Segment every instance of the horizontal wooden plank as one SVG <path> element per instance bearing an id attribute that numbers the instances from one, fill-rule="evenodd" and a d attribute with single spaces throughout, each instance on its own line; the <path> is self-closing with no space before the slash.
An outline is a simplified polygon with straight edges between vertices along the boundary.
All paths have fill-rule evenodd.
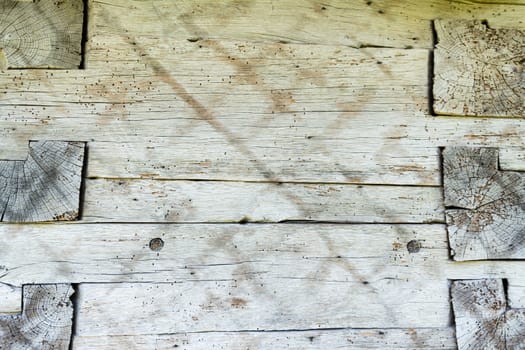
<path id="1" fill-rule="evenodd" d="M 86 329 L 84 335 L 106 332 L 117 334 L 135 334 L 132 328 L 140 325 L 127 324 L 127 333 L 122 333 L 116 325 L 129 316 L 123 309 L 140 310 L 143 301 L 159 312 L 152 324 L 152 332 L 169 333 L 164 327 L 185 327 L 177 331 L 258 329 L 295 329 L 345 327 L 444 327 L 449 323 L 448 283 L 438 261 L 446 261 L 447 251 L 445 230 L 441 225 L 299 225 L 295 224 L 201 225 L 73 224 L 0 225 L 1 242 L 5 249 L 2 257 L 3 265 L 0 281 L 18 285 L 26 283 L 91 282 L 175 282 L 156 284 L 84 284 L 79 291 L 80 317 L 86 321 L 85 325 L 77 324 L 77 330 Z M 109 321 L 99 329 L 91 321 L 90 311 Z M 152 238 L 161 238 L 164 246 L 159 250 L 159 245 L 149 247 Z M 422 272 L 428 272 L 428 278 L 419 278 Z M 165 308 L 173 302 L 177 299 L 175 308 Z M 153 292 L 159 292 L 152 302 L 150 297 Z M 235 307 L 236 299 L 245 300 Z M 406 246 L 411 240 L 411 254 Z M 166 316 L 169 322 L 160 321 Z M 104 310 L 97 309 L 105 303 Z"/>
<path id="2" fill-rule="evenodd" d="M 5 146 L 0 149 L 0 159 L 24 159 L 29 139 L 69 140 L 73 134 L 78 141 L 88 141 L 89 150 L 87 175 L 91 177 L 190 179 L 356 183 L 383 184 L 440 185 L 438 147 L 450 145 L 496 146 L 502 148 L 500 164 L 505 169 L 525 169 L 524 151 L 525 125 L 516 120 L 433 117 L 428 115 L 427 74 L 428 53 L 423 50 L 372 49 L 358 50 L 338 46 L 278 45 L 220 42 L 225 51 L 217 54 L 211 41 L 196 43 L 187 42 L 178 49 L 176 57 L 161 61 L 165 67 L 140 73 L 97 71 L 8 71 L 0 76 L 0 106 L 2 110 L 0 133 Z M 272 60 L 267 52 L 279 53 Z M 253 65 L 240 64 L 231 62 L 248 62 Z"/>
<path id="3" fill-rule="evenodd" d="M 415 223 L 444 222 L 441 188 L 435 187 L 372 186 L 352 185 L 286 184 L 265 183 L 190 181 L 121 180 L 87 179 L 85 185 L 85 193 L 82 220 L 88 222 L 235 222 L 243 221 L 258 222 L 276 222 L 290 220 L 304 220 L 346 222 L 366 222 Z"/>
<path id="4" fill-rule="evenodd" d="M 4 283 L 0 283 L 0 314 L 12 314 L 21 312 L 22 302 L 22 287 L 15 287 Z"/>
<path id="5" fill-rule="evenodd" d="M 9 71 L 0 77 L 0 103 L 3 113 L 0 135 L 7 146 L 0 150 L 0 158 L 10 158 L 24 153 L 27 139 L 69 139 L 73 133 L 77 140 L 88 141 L 89 153 L 87 175 L 94 177 L 141 177 L 228 180 L 438 184 L 438 153 L 436 148 L 423 147 L 417 139 L 406 137 L 422 126 L 418 121 L 427 109 L 427 51 L 386 49 L 357 50 L 338 46 L 284 45 L 273 47 L 266 44 L 254 45 L 244 42 L 221 42 L 224 52 L 216 53 L 216 42 L 186 43 L 177 48 L 176 56 L 162 61 L 162 68 L 133 73 L 123 68 L 124 72 L 58 71 Z"/>
<path id="6" fill-rule="evenodd" d="M 119 336 L 96 336 L 92 337 L 80 336 L 74 337 L 73 349 L 80 350 L 107 350 L 119 348 L 134 348 L 164 350 L 176 348 L 197 350 L 220 349 L 242 350 L 251 349 L 333 349 L 341 348 L 348 349 L 390 349 L 394 350 L 409 349 L 456 349 L 456 344 L 453 327 L 445 328 L 415 329 L 366 329 L 323 330 L 301 331 L 262 332 L 252 332 L 190 333 L 167 335 Z"/>
<path id="7" fill-rule="evenodd" d="M 450 309 L 448 279 L 490 277 L 507 278 L 514 283 L 524 283 L 519 262 L 453 263 L 449 260 L 445 226 L 440 224 L 426 225 L 250 224 L 244 225 L 220 224 L 65 224 L 0 225 L 3 264 L 0 282 L 16 285 L 42 283 L 109 282 L 105 284 L 87 284 L 82 286 L 79 296 L 85 321 L 85 334 L 139 334 L 141 325 L 138 317 L 131 326 L 124 309 L 141 310 L 142 316 L 155 309 L 150 333 L 169 333 L 183 331 L 196 331 L 254 329 L 302 329 L 342 327 L 448 327 Z M 106 325 L 92 320 L 89 312 L 108 319 Z M 140 282 L 145 284 L 123 284 L 110 282 Z M 165 305 L 178 305 L 170 309 Z"/>
<path id="8" fill-rule="evenodd" d="M 372 46 L 432 48 L 433 43 L 430 21 L 437 18 L 466 19 L 490 19 L 494 26 L 512 26 L 525 27 L 522 15 L 523 0 L 479 2 L 450 1 L 446 3 L 438 0 L 427 1 L 407 0 L 394 2 L 383 0 L 349 2 L 342 0 L 299 2 L 290 0 L 276 2 L 268 0 L 253 2 L 207 0 L 196 3 L 190 0 L 174 2 L 168 0 L 156 1 L 133 1 L 118 0 L 109 2 L 93 1 L 91 16 L 94 20 L 89 31 L 94 46 L 110 35 L 124 35 L 135 39 L 142 37 L 182 40 L 197 40 L 201 38 L 224 39 L 236 39 L 252 41 L 334 44 L 357 47 Z"/>

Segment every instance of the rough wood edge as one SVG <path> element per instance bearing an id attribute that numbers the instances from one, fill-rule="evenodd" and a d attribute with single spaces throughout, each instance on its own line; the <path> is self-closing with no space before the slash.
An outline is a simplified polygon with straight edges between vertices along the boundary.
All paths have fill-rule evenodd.
<path id="1" fill-rule="evenodd" d="M 85 148 L 85 142 L 60 141 L 30 141 L 29 146 L 29 152 L 26 160 L 0 161 L 0 221 L 9 222 L 69 221 L 77 219 L 79 215 L 80 187 L 81 187 Z"/>
<path id="2" fill-rule="evenodd" d="M 492 148 L 446 147 L 443 151 L 443 183 L 446 220 L 452 258 L 458 261 L 492 259 L 519 259 L 524 257 L 525 233 L 521 223 L 525 215 L 525 183 L 523 174 L 509 171 L 500 171 L 498 167 L 498 149 Z"/>
<path id="3" fill-rule="evenodd" d="M 438 114 L 496 117 L 525 117 L 525 76 L 522 72 L 525 58 L 525 31 L 517 29 L 509 29 L 505 28 L 495 29 L 489 27 L 486 21 L 474 20 L 435 20 L 434 25 L 438 42 L 435 49 L 434 65 L 433 109 Z"/>
<path id="4" fill-rule="evenodd" d="M 525 309 L 508 309 L 503 279 L 480 279 L 478 280 L 458 280 L 452 282 L 451 291 L 453 311 L 456 324 L 456 336 L 459 350 L 468 349 L 522 349 L 525 330 Z"/>
<path id="5" fill-rule="evenodd" d="M 33 349 L 51 349 L 55 350 L 68 349 L 71 337 L 73 317 L 73 304 L 70 298 L 75 292 L 70 284 L 57 284 L 53 285 L 23 285 L 23 307 L 21 315 L 0 316 L 0 349 L 20 350 Z"/>

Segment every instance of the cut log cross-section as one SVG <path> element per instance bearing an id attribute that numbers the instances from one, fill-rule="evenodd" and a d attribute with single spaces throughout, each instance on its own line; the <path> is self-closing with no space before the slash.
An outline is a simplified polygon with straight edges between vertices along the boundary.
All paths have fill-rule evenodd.
<path id="1" fill-rule="evenodd" d="M 59 1 L 45 0 L 31 1 L 1 0 L 0 5 L 0 69 L 13 68 L 79 68 L 81 61 L 81 54 L 83 19 L 83 0 L 63 0 Z"/>
<path id="2" fill-rule="evenodd" d="M 34 141 L 29 143 L 29 153 L 26 160 L 0 161 L 0 221 L 15 222 L 30 222 L 75 220 L 79 214 L 80 187 L 81 185 L 85 146 L 85 142 L 47 141 Z"/>
<path id="3" fill-rule="evenodd" d="M 459 350 L 474 349 L 522 349 L 525 332 L 525 309 L 508 309 L 503 281 L 498 279 L 481 279 L 479 280 L 462 280 L 454 281 L 451 288 L 452 302 L 456 326 L 456 334 Z"/>
<path id="4" fill-rule="evenodd" d="M 70 299 L 74 292 L 72 286 L 68 284 L 57 284 L 55 285 L 26 285 L 23 289 L 23 309 L 21 315 L 9 316 L 0 316 L 0 349 L 18 350 L 37 349 L 45 350 L 50 349 L 57 350 L 68 349 L 71 337 L 73 313 L 73 305 Z"/>
<path id="5" fill-rule="evenodd" d="M 435 25 L 438 41 L 435 52 L 434 79 L 434 109 L 436 113 L 457 115 L 521 117 L 525 116 L 525 76 L 524 72 L 525 52 L 525 31 L 516 29 L 491 29 L 482 21 L 469 21 L 435 20 Z"/>
<path id="6" fill-rule="evenodd" d="M 457 261 L 470 260 L 495 259 L 520 259 L 525 257 L 525 228 L 522 223 L 525 218 L 525 175 L 521 173 L 508 171 L 499 171 L 498 166 L 498 150 L 493 148 L 446 147 L 443 151 L 443 179 L 445 212 L 452 258 Z"/>

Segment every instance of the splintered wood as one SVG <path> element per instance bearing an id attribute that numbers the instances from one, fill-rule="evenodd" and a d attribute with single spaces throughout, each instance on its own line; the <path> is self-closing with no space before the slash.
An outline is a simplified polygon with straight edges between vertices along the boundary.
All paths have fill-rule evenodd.
<path id="1" fill-rule="evenodd" d="M 445 212 L 451 251 L 454 260 L 503 259 L 517 259 L 525 257 L 525 229 L 522 224 L 525 217 L 525 209 L 523 205 L 525 201 L 525 182 L 524 175 L 516 172 L 498 170 L 498 149 L 487 148 L 448 147 L 443 150 L 443 179 Z"/>
<path id="2" fill-rule="evenodd" d="M 487 279 L 479 280 L 459 280 L 452 283 L 451 292 L 456 328 L 456 334 L 459 350 L 490 349 L 523 349 L 525 338 L 525 310 L 508 309 L 505 292 L 502 280 Z"/>
<path id="3" fill-rule="evenodd" d="M 434 111 L 439 114 L 446 114 L 480 116 L 494 116 L 525 117 L 525 31 L 514 29 L 493 29 L 488 27 L 486 23 L 478 21 L 435 20 L 435 25 L 438 41 L 435 52 L 434 81 Z"/>
<path id="4" fill-rule="evenodd" d="M 46 0 L 31 1 L 9 0 L 1 0 L 0 5 L 0 69 L 13 68 L 79 68 L 81 60 L 81 54 L 83 19 L 83 1 L 77 0 L 62 0 L 58 1 Z"/>
<path id="5" fill-rule="evenodd" d="M 74 292 L 70 284 L 58 284 L 56 285 L 27 285 L 23 287 L 23 309 L 21 315 L 0 316 L 0 348 L 8 350 L 25 350 L 29 349 L 54 350 L 65 350 L 69 348 L 72 327 L 73 311 L 73 306 L 70 299 Z"/>
<path id="6" fill-rule="evenodd" d="M 73 220 L 79 216 L 79 201 L 85 143 L 81 142 L 46 141 L 29 142 L 29 152 L 25 160 L 5 161 L 0 161 L 0 221 L 15 222 L 27 222 Z"/>

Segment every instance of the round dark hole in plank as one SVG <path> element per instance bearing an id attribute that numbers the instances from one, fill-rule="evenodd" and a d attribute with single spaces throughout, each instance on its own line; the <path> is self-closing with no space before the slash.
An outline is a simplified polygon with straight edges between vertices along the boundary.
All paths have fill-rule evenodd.
<path id="1" fill-rule="evenodd" d="M 412 240 L 407 243 L 407 249 L 409 253 L 418 253 L 422 247 L 420 242 L 417 240 Z"/>
<path id="2" fill-rule="evenodd" d="M 149 248 L 153 251 L 159 251 L 163 248 L 164 244 L 164 241 L 160 238 L 154 238 L 150 240 L 149 244 Z"/>

